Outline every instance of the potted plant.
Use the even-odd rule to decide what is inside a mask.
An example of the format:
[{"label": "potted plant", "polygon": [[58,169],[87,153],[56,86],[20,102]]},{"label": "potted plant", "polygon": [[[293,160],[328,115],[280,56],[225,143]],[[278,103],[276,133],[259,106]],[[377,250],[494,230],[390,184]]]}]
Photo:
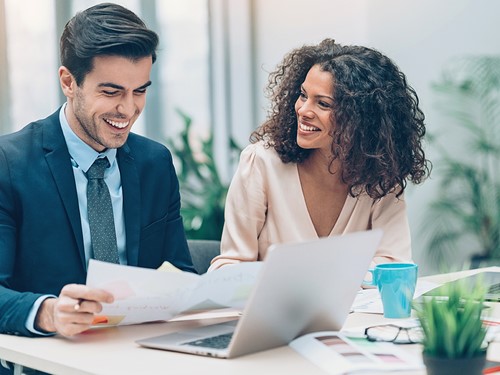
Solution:
[{"label": "potted plant", "polygon": [[440,296],[425,296],[416,304],[415,308],[423,333],[423,359],[426,366],[428,375],[442,375],[462,373],[469,375],[481,375],[486,359],[487,342],[485,341],[486,329],[482,321],[486,288],[479,282],[472,288],[463,282],[457,281],[443,285],[444,293]]},{"label": "potted plant", "polygon": [[432,88],[438,93],[438,109],[452,121],[451,126],[440,126],[440,133],[429,134],[430,143],[439,154],[434,163],[435,175],[439,176],[440,182],[439,191],[428,212],[431,220],[425,220],[422,233],[427,237],[428,254],[436,265],[443,265],[460,251],[472,250],[473,254],[470,259],[470,269],[500,263],[500,174],[497,169],[500,162],[500,56],[479,56],[455,59],[445,67],[442,77]]},{"label": "potted plant", "polygon": [[[175,109],[183,120],[184,127],[178,137],[167,139],[166,142],[178,163],[177,170],[179,180],[181,199],[181,212],[184,228],[188,239],[220,240],[224,222],[224,208],[228,185],[221,180],[214,157],[214,140],[212,131],[206,139],[200,138],[194,138],[191,132],[192,118],[180,109]],[[241,148],[230,138],[229,144],[233,157],[240,154]],[[197,148],[194,143],[199,144]]]}]

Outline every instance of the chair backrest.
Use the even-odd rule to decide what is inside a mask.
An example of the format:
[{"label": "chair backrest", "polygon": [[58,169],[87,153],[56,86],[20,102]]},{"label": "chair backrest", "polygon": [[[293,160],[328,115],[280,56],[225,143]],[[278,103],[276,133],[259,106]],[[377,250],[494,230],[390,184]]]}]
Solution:
[{"label": "chair backrest", "polygon": [[220,241],[214,240],[187,240],[194,267],[199,274],[205,273],[208,269],[210,265],[211,260],[216,256],[220,254]]}]

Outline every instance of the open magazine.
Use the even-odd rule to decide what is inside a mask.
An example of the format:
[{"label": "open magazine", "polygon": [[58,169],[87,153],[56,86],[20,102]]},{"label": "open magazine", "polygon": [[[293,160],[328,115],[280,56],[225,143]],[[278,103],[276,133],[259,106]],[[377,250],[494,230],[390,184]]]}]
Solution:
[{"label": "open magazine", "polygon": [[289,345],[291,347],[303,356],[330,374],[373,373],[380,371],[411,370],[423,369],[424,367],[421,356],[414,356],[407,352],[400,349],[396,344],[384,342],[371,342],[363,338],[350,338],[339,332],[325,331],[323,332],[316,332],[304,335],[292,341]]},{"label": "open magazine", "polygon": [[220,269],[201,275],[181,271],[171,266],[171,270],[166,271],[101,262],[91,259],[89,265],[86,285],[106,290],[114,295],[115,301],[111,304],[103,304],[103,310],[94,320],[94,325],[118,325],[135,324],[153,321],[165,321],[170,320],[182,313],[213,309],[228,308],[243,309],[256,280],[261,267],[262,262],[245,262]]}]

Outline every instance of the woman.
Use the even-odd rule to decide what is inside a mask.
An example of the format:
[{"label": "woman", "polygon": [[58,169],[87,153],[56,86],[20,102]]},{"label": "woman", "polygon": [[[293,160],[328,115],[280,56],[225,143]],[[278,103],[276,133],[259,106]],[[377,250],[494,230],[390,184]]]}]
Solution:
[{"label": "woman", "polygon": [[417,93],[407,84],[405,76],[391,60],[377,51],[362,46],[343,46],[327,38],[318,45],[299,48],[288,54],[270,77],[268,91],[272,104],[268,120],[251,135],[251,144],[242,152],[239,165],[231,184],[226,201],[225,224],[221,242],[221,254],[212,260],[211,270],[236,262],[264,260],[269,245],[335,235],[381,227],[385,233],[372,263],[411,261],[411,245],[404,193],[408,180],[418,185],[429,175],[429,167],[421,143],[425,130],[423,112],[419,109]]}]

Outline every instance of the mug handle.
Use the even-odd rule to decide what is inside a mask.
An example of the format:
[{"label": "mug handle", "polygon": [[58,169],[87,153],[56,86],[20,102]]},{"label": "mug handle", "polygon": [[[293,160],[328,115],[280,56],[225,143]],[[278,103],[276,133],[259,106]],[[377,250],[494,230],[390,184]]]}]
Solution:
[{"label": "mug handle", "polygon": [[362,284],[362,288],[363,287],[377,286],[376,285],[374,278],[374,268],[371,268],[366,271],[372,274],[372,280],[363,280]]}]

